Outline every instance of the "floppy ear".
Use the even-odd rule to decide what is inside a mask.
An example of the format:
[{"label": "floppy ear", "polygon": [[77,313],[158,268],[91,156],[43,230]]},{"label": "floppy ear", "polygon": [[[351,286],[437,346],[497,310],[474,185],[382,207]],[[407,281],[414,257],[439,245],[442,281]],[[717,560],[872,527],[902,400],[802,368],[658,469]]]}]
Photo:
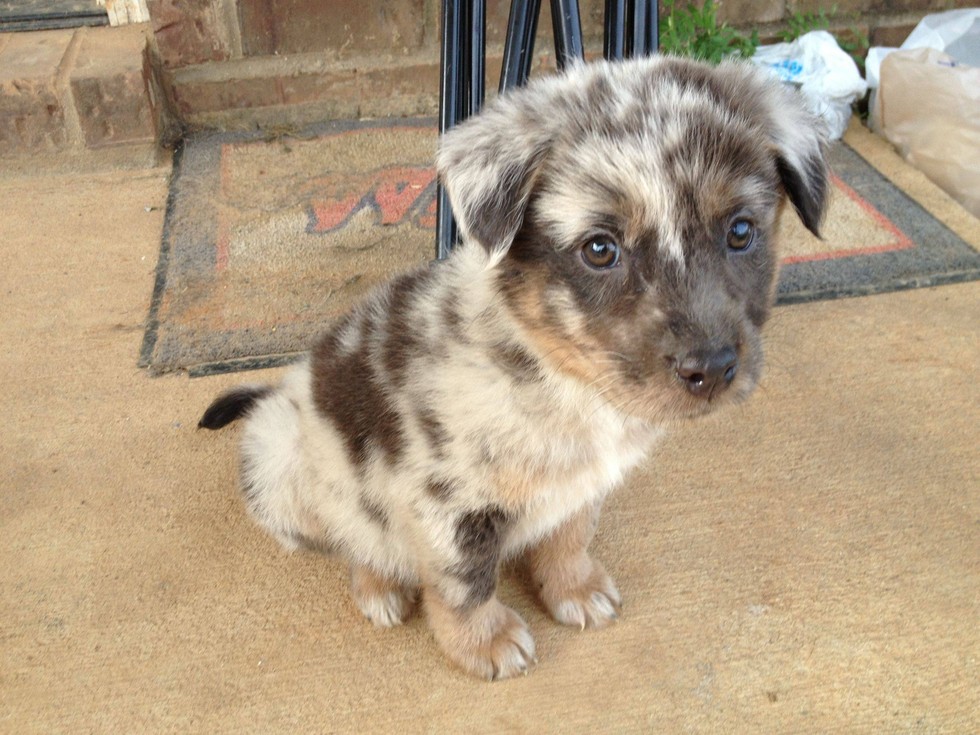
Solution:
[{"label": "floppy ear", "polygon": [[819,227],[826,209],[827,199],[828,173],[823,160],[810,157],[799,159],[793,164],[789,156],[777,156],[777,167],[784,187],[790,200],[803,223],[815,236],[820,237]]},{"label": "floppy ear", "polygon": [[802,94],[781,84],[777,93],[773,95],[770,110],[770,133],[774,144],[777,169],[786,193],[803,223],[815,236],[820,237],[819,229],[828,201],[829,170],[826,159],[826,140],[823,123],[805,109]]},{"label": "floppy ear", "polygon": [[504,252],[511,244],[521,226],[536,177],[547,149],[548,141],[545,121],[537,114],[526,90],[497,99],[482,112],[447,132],[441,140],[437,160],[438,173],[447,191],[463,240],[475,240],[490,252]]}]

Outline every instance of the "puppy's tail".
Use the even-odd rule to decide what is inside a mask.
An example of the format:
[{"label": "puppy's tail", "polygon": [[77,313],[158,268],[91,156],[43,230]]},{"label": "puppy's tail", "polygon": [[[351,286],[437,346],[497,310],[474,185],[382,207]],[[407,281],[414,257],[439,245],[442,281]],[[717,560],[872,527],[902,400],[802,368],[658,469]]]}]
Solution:
[{"label": "puppy's tail", "polygon": [[211,403],[198,423],[198,428],[204,428],[215,430],[223,427],[246,414],[259,400],[267,395],[273,390],[271,386],[265,385],[243,385],[230,390],[222,394]]}]

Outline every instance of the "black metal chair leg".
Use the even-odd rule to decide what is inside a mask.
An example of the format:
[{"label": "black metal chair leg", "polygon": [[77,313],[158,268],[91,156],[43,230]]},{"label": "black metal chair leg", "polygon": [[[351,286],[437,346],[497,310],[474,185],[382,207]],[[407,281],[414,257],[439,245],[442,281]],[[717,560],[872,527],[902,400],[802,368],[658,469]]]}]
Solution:
[{"label": "black metal chair leg", "polygon": [[584,59],[584,54],[580,16],[578,0],[551,0],[551,6],[557,65],[560,70],[566,68],[571,61]]},{"label": "black metal chair leg", "polygon": [[624,59],[625,51],[627,0],[606,0],[605,4],[604,27],[604,58],[611,60]]},{"label": "black metal chair leg", "polygon": [[659,10],[657,0],[606,0],[604,23],[604,57],[612,60],[651,54],[659,49]]},{"label": "black metal chair leg", "polygon": [[647,34],[646,30],[649,8],[648,0],[632,0],[632,13],[630,33],[630,56],[635,57],[648,54],[647,41]]},{"label": "black metal chair leg", "polygon": [[658,53],[659,49],[659,6],[657,0],[650,0],[646,20],[646,54]]},{"label": "black metal chair leg", "polygon": [[[439,129],[441,135],[482,107],[485,93],[485,0],[443,0],[443,33],[442,42]],[[437,187],[436,256],[440,259],[447,257],[458,239],[458,230],[446,192],[440,183]]]},{"label": "black metal chair leg", "polygon": [[462,119],[478,112],[482,107],[485,95],[485,71],[486,15],[485,0],[470,0],[469,9],[466,26],[466,34],[469,38],[467,80],[468,87],[467,100],[467,107],[463,112]]},{"label": "black metal chair leg", "polygon": [[[439,124],[440,136],[459,122],[460,100],[462,89],[463,72],[461,60],[463,22],[460,3],[467,0],[443,0],[442,13],[441,76]],[[437,189],[437,208],[436,223],[437,257],[441,259],[448,256],[457,238],[457,228],[447,194],[440,184]]]},{"label": "black metal chair leg", "polygon": [[511,87],[524,85],[529,77],[541,0],[512,0],[510,9],[499,88],[500,93]]}]

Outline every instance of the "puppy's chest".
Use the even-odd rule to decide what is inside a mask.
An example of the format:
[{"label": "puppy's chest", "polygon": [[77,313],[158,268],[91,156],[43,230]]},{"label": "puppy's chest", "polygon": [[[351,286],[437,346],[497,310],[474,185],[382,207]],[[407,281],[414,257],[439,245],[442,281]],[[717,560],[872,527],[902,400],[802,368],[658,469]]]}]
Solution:
[{"label": "puppy's chest", "polygon": [[597,502],[622,481],[626,472],[643,459],[657,433],[647,425],[604,408],[583,416],[578,411],[564,411],[557,409],[512,415],[511,421],[503,421],[485,434],[480,460],[487,474],[487,500],[503,509],[513,520],[513,542],[519,545],[543,534],[585,506]]}]

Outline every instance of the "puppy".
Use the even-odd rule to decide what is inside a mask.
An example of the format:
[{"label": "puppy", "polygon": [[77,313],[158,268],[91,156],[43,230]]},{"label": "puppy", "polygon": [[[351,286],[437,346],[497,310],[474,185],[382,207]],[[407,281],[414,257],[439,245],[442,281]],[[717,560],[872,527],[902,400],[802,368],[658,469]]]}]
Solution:
[{"label": "puppy", "polygon": [[587,552],[603,499],[645,455],[669,422],[702,414],[747,396],[759,380],[762,363],[760,332],[772,303],[778,261],[774,232],[785,199],[815,234],[826,204],[827,176],[822,135],[797,96],[745,62],[715,67],[657,56],[628,62],[584,64],[503,95],[443,138],[436,163],[460,226],[462,242],[450,258],[394,279],[337,322],[277,387],[245,386],[219,396],[199,424],[214,430],[244,415],[240,483],[254,519],[286,547],[336,551],[349,561],[354,600],[367,618],[380,627],[400,624],[420,595],[435,639],[449,658],[468,673],[492,680],[526,673],[535,660],[535,645],[523,619],[494,596],[501,562],[523,554],[543,605],[558,622],[579,628],[604,626],[617,617],[622,599],[611,577]]}]

